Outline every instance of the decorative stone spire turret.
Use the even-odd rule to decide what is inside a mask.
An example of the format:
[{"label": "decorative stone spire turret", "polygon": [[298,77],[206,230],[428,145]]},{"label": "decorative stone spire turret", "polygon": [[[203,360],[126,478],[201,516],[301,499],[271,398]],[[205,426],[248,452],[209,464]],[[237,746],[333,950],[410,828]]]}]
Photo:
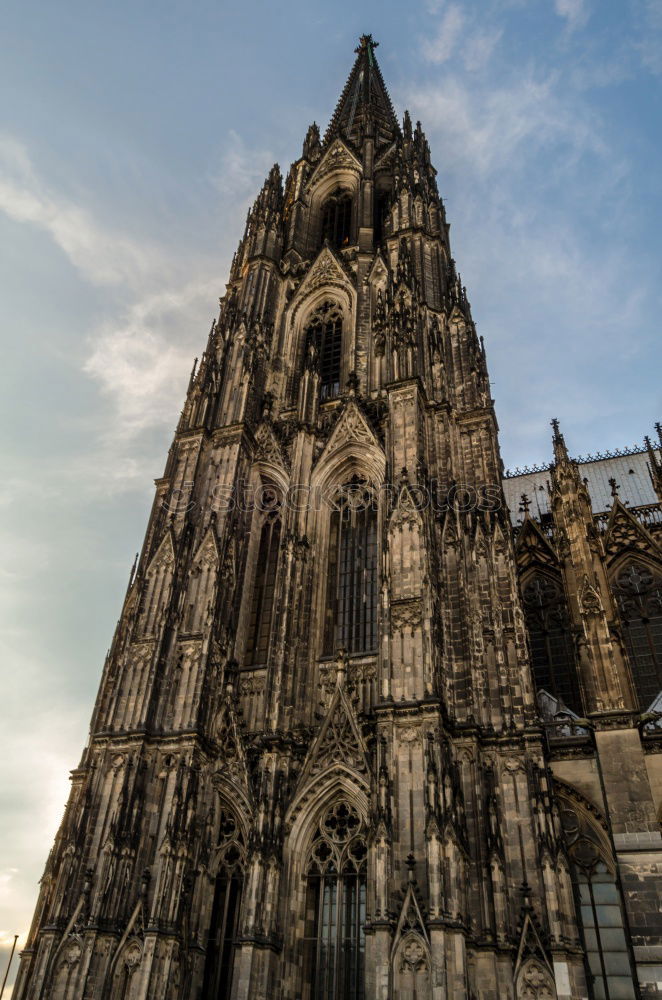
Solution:
[{"label": "decorative stone spire turret", "polygon": [[571,460],[558,422],[555,418],[552,422],[555,464],[551,468],[551,507],[555,523],[557,544],[568,588],[570,614],[574,625],[577,658],[585,706],[588,713],[630,710],[636,707],[628,665],[620,633],[620,622],[606,572],[603,545],[595,526],[591,502],[586,483],[581,477],[577,463]]},{"label": "decorative stone spire turret", "polygon": [[657,449],[653,447],[650,438],[646,435],[645,442],[649,459],[649,470],[652,483],[656,493],[662,503],[662,459],[659,457],[662,452],[662,424],[658,422],[655,425],[658,438],[658,442]]}]

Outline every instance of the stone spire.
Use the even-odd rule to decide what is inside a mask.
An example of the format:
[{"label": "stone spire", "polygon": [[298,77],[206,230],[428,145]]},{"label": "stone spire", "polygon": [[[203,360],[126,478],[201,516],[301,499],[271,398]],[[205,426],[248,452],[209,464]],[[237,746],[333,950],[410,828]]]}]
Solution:
[{"label": "stone spire", "polygon": [[658,437],[658,443],[657,450],[648,436],[644,438],[649,458],[649,471],[654,489],[660,501],[662,502],[662,460],[660,456],[662,453],[662,424],[658,422],[655,425]]},{"label": "stone spire", "polygon": [[357,57],[325,135],[325,145],[338,135],[358,145],[366,133],[370,130],[375,138],[377,148],[391,141],[401,133],[374,51],[379,43],[375,42],[370,34],[363,34],[356,49]]},{"label": "stone spire", "polygon": [[620,636],[620,625],[614,599],[608,582],[603,546],[595,526],[591,502],[586,483],[580,476],[578,465],[570,457],[557,419],[552,422],[555,463],[551,470],[551,506],[556,529],[557,546],[567,582],[570,614],[574,627],[578,668],[587,712],[594,713],[630,710],[635,704],[628,667]]}]

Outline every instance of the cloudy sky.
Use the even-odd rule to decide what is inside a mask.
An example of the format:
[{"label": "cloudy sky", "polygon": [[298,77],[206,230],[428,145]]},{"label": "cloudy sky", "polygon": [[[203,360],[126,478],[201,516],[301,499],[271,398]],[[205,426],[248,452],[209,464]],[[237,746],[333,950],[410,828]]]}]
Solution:
[{"label": "cloudy sky", "polygon": [[3,719],[0,928],[4,943],[27,931],[38,880],[66,798],[69,772],[80,756],[100,671],[151,501],[153,478],[160,475],[192,362],[203,346],[250,201],[274,160],[288,168],[312,119],[325,127],[348,73],[359,33],[370,32],[381,42],[377,55],[398,114],[407,106],[427,131],[450,221],[454,251],[486,342],[506,466],[549,460],[549,418],[559,416],[574,454],[639,442],[662,415],[659,360],[661,187],[662,0],[411,0],[296,0],[284,3],[217,0],[4,0],[4,51],[0,69],[0,247],[4,472],[1,484],[3,560],[0,567]]}]

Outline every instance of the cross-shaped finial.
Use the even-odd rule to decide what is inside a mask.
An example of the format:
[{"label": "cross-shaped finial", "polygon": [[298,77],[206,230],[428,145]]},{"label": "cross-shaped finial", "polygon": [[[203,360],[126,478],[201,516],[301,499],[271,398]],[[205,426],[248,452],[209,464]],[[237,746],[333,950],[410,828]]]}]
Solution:
[{"label": "cross-shaped finial", "polygon": [[612,477],[608,481],[611,488],[611,496],[615,498],[618,496],[619,484],[617,484],[616,479]]},{"label": "cross-shaped finial", "polygon": [[520,505],[519,510],[528,516],[528,512],[531,505],[531,501],[526,493],[522,493],[520,500]]},{"label": "cross-shaped finial", "polygon": [[371,54],[376,47],[378,47],[379,43],[373,40],[372,34],[362,34],[359,39],[359,46],[354,50],[358,54],[367,51]]}]

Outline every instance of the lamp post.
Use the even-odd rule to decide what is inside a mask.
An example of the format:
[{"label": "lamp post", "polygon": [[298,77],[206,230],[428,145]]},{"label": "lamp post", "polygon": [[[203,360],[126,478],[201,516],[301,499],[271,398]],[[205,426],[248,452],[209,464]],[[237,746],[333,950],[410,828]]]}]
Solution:
[{"label": "lamp post", "polygon": [[3,996],[6,983],[8,976],[9,970],[12,962],[17,940],[19,935],[17,933],[14,938],[9,959],[3,980],[2,985],[0,989],[0,1000]]}]

